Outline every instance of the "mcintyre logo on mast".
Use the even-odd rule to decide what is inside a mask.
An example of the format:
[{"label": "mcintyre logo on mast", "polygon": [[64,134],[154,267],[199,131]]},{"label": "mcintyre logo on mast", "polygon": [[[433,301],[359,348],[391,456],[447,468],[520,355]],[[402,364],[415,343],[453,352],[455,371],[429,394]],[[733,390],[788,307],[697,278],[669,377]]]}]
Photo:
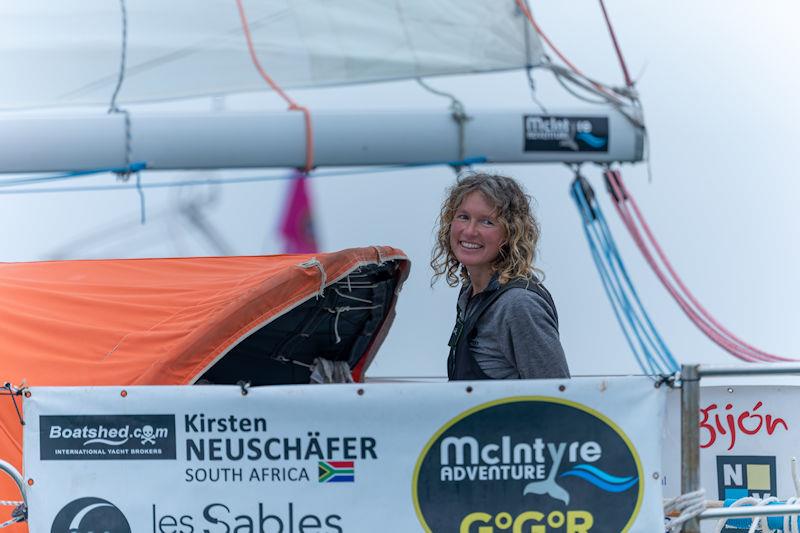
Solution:
[{"label": "mcintyre logo on mast", "polygon": [[108,460],[131,459],[176,459],[175,420],[174,415],[80,415],[40,416],[40,460]]},{"label": "mcintyre logo on mast", "polygon": [[609,141],[609,126],[607,117],[524,115],[524,152],[552,151],[561,152],[607,152]]}]

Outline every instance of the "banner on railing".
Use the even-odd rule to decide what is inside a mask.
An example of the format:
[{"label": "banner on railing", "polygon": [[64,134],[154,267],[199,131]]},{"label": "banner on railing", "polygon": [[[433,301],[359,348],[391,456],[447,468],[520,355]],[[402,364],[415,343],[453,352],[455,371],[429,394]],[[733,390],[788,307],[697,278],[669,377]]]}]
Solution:
[{"label": "banner on railing", "polygon": [[[708,500],[734,500],[746,497],[762,499],[774,497],[784,500],[797,495],[792,464],[794,458],[800,456],[800,417],[794,412],[794,400],[800,391],[800,387],[789,384],[760,385],[701,386],[699,405],[700,467],[700,481]],[[679,394],[675,393],[668,403],[667,432],[664,447],[665,495],[676,496],[680,490],[680,413]]]},{"label": "banner on railing", "polygon": [[112,533],[321,533],[393,531],[461,532],[653,532],[663,528],[660,441],[666,393],[644,377],[467,383],[288,386],[242,389],[228,386],[162,387],[34,388],[25,402],[24,467],[28,488],[31,531],[105,531]]}]

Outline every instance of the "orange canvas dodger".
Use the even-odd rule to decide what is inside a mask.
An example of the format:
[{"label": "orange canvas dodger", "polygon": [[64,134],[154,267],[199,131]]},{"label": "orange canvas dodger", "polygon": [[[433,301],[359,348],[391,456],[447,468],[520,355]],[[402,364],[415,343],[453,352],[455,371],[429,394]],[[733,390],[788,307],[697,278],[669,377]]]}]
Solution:
[{"label": "orange canvas dodger", "polygon": [[[0,264],[0,381],[31,386],[156,385],[192,384],[202,377],[221,384],[245,372],[253,384],[307,382],[309,369],[269,357],[279,344],[283,355],[307,365],[312,352],[349,362],[355,379],[360,380],[387,332],[393,317],[397,293],[408,274],[410,263],[402,251],[388,247],[368,247],[329,253],[273,256],[61,261]],[[21,469],[21,426],[10,397],[4,395],[0,400],[0,457]],[[367,290],[376,304],[345,321],[332,320],[346,309],[337,299],[348,297],[347,290]],[[293,351],[286,348],[301,327],[314,346],[304,353],[300,345]],[[4,478],[0,499],[19,499],[15,486]],[[315,331],[307,331],[310,317],[314,317]],[[361,332],[352,329],[359,320],[364,324]],[[357,283],[371,275],[372,283]],[[17,525],[7,531],[25,531]],[[2,511],[0,523],[9,516]]]}]

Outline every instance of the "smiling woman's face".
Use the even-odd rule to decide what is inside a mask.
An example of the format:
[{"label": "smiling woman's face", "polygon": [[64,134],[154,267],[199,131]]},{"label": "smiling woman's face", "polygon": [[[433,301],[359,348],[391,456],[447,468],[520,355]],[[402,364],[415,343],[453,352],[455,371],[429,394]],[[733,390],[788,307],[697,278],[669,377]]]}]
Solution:
[{"label": "smiling woman's face", "polygon": [[465,266],[473,279],[477,276],[491,274],[493,264],[499,253],[505,237],[505,232],[495,216],[495,209],[487,200],[481,192],[475,191],[466,195],[456,210],[454,217],[450,225],[450,246],[455,256],[461,264]]}]

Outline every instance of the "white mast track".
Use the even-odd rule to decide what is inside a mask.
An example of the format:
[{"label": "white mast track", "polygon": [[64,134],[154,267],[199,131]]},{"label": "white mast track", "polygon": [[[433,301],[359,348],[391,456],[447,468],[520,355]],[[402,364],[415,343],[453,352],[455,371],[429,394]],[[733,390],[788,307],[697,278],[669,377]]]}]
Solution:
[{"label": "white mast track", "polygon": [[[470,112],[464,127],[463,147],[459,142],[459,125],[447,110],[343,112],[313,112],[315,166],[358,166],[419,164],[462,160],[466,158],[485,157],[489,163],[620,162],[642,161],[644,131],[613,107],[596,106],[588,109],[551,109],[546,117],[591,118],[608,119],[607,144],[603,151],[574,151],[575,146],[564,151],[525,150],[525,117],[543,116],[532,109]],[[132,161],[146,163],[149,170],[291,167],[303,167],[305,160],[305,132],[302,114],[295,112],[223,112],[142,114],[131,111]],[[50,172],[92,170],[100,168],[122,168],[126,166],[124,117],[116,114],[41,115],[0,114],[0,173]],[[635,110],[629,108],[628,113],[635,116]]]}]

